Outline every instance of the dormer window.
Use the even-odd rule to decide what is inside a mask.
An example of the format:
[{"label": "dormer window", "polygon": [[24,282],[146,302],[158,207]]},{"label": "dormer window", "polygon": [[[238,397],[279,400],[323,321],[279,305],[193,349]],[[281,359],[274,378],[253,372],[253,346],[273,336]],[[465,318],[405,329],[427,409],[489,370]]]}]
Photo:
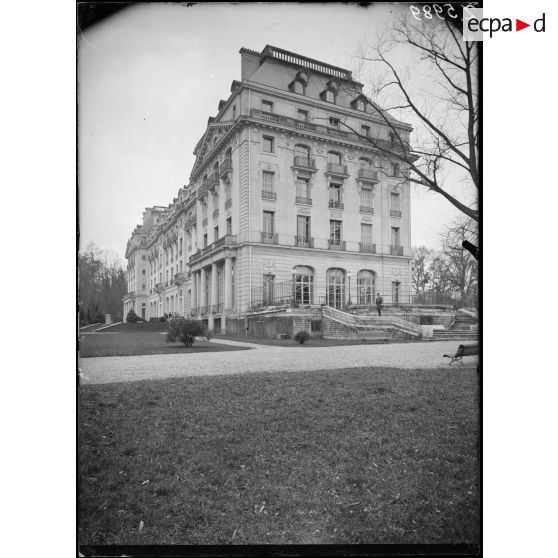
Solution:
[{"label": "dormer window", "polygon": [[308,83],[308,78],[307,74],[303,71],[298,71],[293,81],[288,86],[290,91],[299,94],[304,95],[306,87]]},{"label": "dormer window", "polygon": [[357,110],[365,112],[366,108],[364,101],[361,99],[360,98],[357,102],[356,106]]},{"label": "dormer window", "polygon": [[331,90],[326,90],[325,93],[324,97],[327,102],[335,103],[335,96],[333,91]]},{"label": "dormer window", "polygon": [[295,81],[292,88],[294,93],[301,94],[303,95],[304,93],[304,85],[299,81]]},{"label": "dormer window", "polygon": [[262,100],[261,106],[263,112],[273,113],[273,102],[265,100]]},{"label": "dormer window", "polygon": [[339,119],[337,118],[330,117],[329,120],[329,125],[332,127],[338,128],[339,126]]},{"label": "dormer window", "polygon": [[321,99],[331,103],[335,103],[338,89],[338,85],[335,80],[331,80],[326,83],[326,88],[320,95]]}]

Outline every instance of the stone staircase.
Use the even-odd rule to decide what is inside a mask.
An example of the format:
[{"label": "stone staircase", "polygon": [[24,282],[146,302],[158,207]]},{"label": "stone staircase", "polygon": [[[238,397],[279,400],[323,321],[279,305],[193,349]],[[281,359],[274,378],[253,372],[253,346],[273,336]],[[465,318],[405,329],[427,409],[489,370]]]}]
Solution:
[{"label": "stone staircase", "polygon": [[471,329],[471,326],[478,326],[478,320],[468,315],[458,312],[454,322],[448,330],[434,330],[433,337],[436,340],[449,340],[456,339],[473,341],[478,339],[478,328]]},{"label": "stone staircase", "polygon": [[407,321],[395,316],[370,316],[356,315],[326,306],[324,306],[322,310],[323,319],[328,319],[342,325],[349,332],[354,333],[355,337],[360,337],[360,334],[366,332],[385,332],[394,335],[402,335],[415,338],[420,336],[420,328],[417,324]]}]

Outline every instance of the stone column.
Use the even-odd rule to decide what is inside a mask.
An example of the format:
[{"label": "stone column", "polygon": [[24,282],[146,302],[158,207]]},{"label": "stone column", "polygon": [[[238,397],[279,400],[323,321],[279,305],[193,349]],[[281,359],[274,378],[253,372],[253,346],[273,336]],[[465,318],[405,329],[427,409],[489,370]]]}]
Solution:
[{"label": "stone column", "polygon": [[210,305],[216,305],[218,301],[218,279],[217,264],[213,263],[211,267],[211,300]]},{"label": "stone column", "polygon": [[200,306],[203,307],[207,306],[206,280],[206,273],[203,268],[200,271]]},{"label": "stone column", "polygon": [[232,309],[232,258],[227,256],[225,260],[224,273],[224,310],[227,311]]}]

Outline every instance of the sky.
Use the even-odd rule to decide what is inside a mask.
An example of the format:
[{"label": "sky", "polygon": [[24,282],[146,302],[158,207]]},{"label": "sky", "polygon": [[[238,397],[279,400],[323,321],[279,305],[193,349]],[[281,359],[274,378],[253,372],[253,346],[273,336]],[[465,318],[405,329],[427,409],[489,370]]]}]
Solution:
[{"label": "sky", "polygon": [[[366,8],[339,4],[212,4],[191,6],[172,4],[137,4],[83,31],[78,43],[78,108],[80,250],[92,242],[99,248],[124,256],[126,243],[147,206],[169,204],[183,185],[188,183],[194,160],[193,149],[205,131],[208,117],[216,115],[219,100],[229,98],[231,81],[240,79],[240,47],[260,51],[269,44],[335,65],[357,71],[357,46],[365,39],[373,41],[390,21],[392,7],[386,4]],[[459,214],[445,198],[411,185],[412,246],[438,247],[440,231]],[[473,201],[469,190],[456,183],[454,190]]]}]

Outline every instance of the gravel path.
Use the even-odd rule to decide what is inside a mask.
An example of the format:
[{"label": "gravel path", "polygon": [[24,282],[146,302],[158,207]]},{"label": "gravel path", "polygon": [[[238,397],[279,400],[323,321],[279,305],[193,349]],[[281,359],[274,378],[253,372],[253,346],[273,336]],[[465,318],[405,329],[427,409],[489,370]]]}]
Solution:
[{"label": "gravel path", "polygon": [[[448,368],[448,360],[442,354],[453,354],[459,345],[459,341],[449,341],[376,345],[361,345],[326,347],[283,347],[259,345],[219,339],[218,343],[251,347],[251,351],[217,352],[198,354],[192,353],[179,355],[169,354],[111,357],[99,357],[80,359],[81,380],[82,384],[124,382],[148,379],[158,379],[176,377],[218,375],[245,373],[290,371],[299,372],[314,370],[369,366],[373,367],[420,368]],[[465,366],[476,366],[479,357],[464,357]],[[452,368],[460,368],[460,364],[454,364]]]}]

